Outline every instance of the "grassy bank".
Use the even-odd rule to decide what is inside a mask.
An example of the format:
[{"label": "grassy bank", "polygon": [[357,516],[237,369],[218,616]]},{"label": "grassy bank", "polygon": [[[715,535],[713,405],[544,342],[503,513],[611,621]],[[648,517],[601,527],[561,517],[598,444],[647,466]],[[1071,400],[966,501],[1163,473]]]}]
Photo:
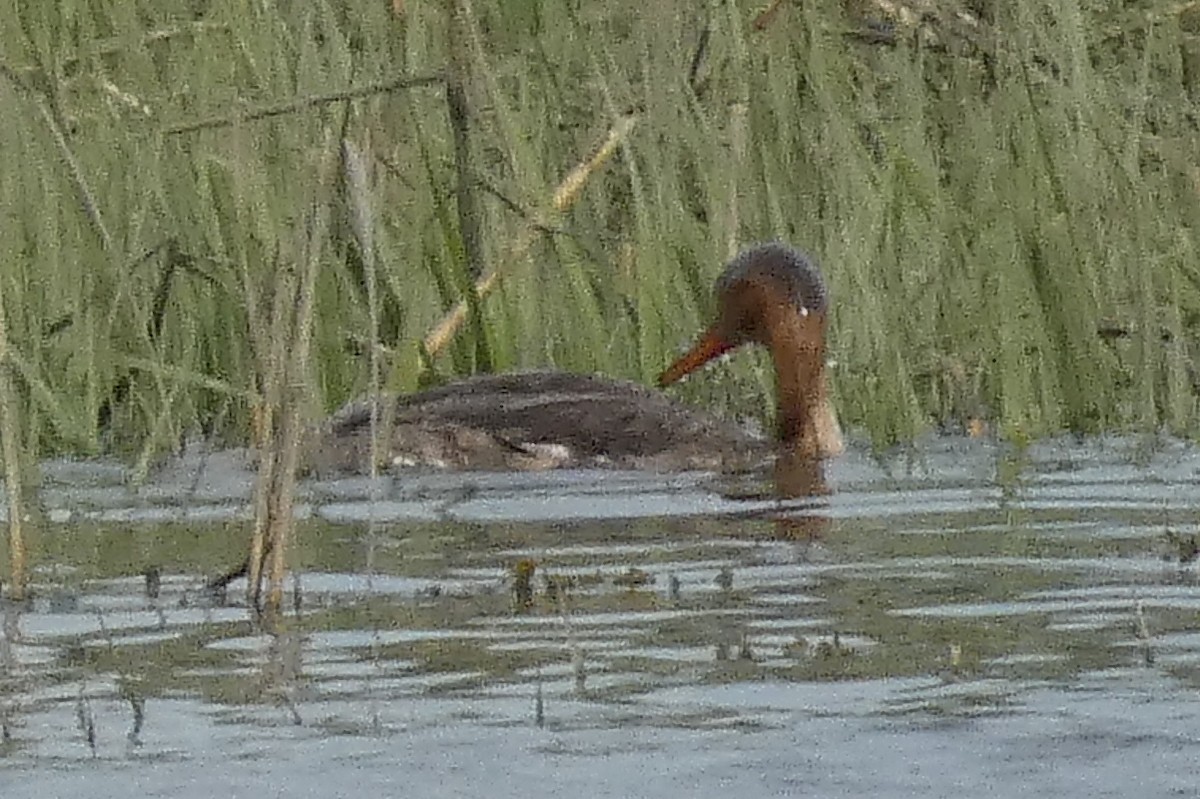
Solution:
[{"label": "grassy bank", "polygon": [[[412,389],[429,363],[442,375],[549,365],[650,381],[710,310],[710,286],[732,244],[780,236],[817,254],[834,290],[835,389],[846,421],[886,445],[936,424],[984,415],[1010,435],[1128,427],[1192,433],[1198,421],[1189,350],[1200,321],[1198,72],[1200,11],[1194,3],[1146,3],[1119,11],[1081,0],[1022,0],[928,9],[922,20],[889,3],[785,3],[763,17],[760,3],[630,2],[252,2],[242,0],[20,2],[0,12],[0,204],[0,287],[26,443],[42,453],[118,451],[150,458],[195,432],[242,441],[261,388],[254,370],[252,309],[267,307],[280,270],[299,270],[317,203],[332,204],[316,289],[310,413],[321,414],[367,386],[373,337],[387,384]],[[767,406],[770,376],[753,356],[683,388],[691,399],[747,414]],[[635,124],[617,158],[591,177],[571,211],[553,211],[553,188],[627,114]],[[419,342],[490,267],[504,271],[498,290],[478,302],[448,352],[426,359]],[[317,175],[329,145],[343,150],[332,200]],[[447,75],[465,102],[447,107]],[[513,249],[533,229],[529,252]]]}]

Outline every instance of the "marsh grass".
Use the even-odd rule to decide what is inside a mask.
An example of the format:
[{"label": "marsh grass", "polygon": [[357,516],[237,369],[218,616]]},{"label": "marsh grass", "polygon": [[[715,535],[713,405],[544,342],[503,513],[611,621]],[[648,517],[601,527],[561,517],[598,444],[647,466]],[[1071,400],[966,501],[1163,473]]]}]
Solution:
[{"label": "marsh grass", "polygon": [[[1198,424],[1191,356],[1200,310],[1195,220],[1200,219],[1196,85],[1200,59],[1200,13],[1193,4],[1141,3],[1136,13],[1070,0],[978,4],[966,23],[947,6],[920,27],[898,19],[890,45],[850,35],[884,12],[873,3],[783,3],[759,19],[766,4],[667,0],[651,10],[630,2],[406,3],[402,13],[374,0],[288,4],[232,0],[99,3],[20,3],[0,13],[0,147],[6,156],[0,168],[0,282],[24,438],[35,454],[121,452],[150,463],[188,437],[244,442],[265,390],[255,337],[272,280],[312,217],[313,183],[332,129],[358,154],[368,177],[331,199],[329,228],[316,251],[311,362],[300,389],[309,419],[378,384],[406,391],[436,376],[550,365],[650,381],[711,312],[711,283],[733,246],[778,236],[814,252],[823,264],[834,294],[834,389],[845,420],[884,447],[930,428],[985,416],[1006,436],[1124,428],[1192,433]],[[681,394],[738,416],[769,407],[770,374],[759,355],[681,388]],[[566,213],[546,218],[557,182],[623,119],[638,125]],[[430,347],[429,331],[458,305],[464,322],[444,346]],[[453,67],[468,133],[454,127],[443,81]],[[481,297],[474,280],[503,263],[507,273],[496,291]],[[1116,342],[1095,335],[1100,321],[1115,318],[1129,333]],[[166,283],[167,299],[156,325],[156,292]],[[369,239],[359,210],[370,206]]]}]

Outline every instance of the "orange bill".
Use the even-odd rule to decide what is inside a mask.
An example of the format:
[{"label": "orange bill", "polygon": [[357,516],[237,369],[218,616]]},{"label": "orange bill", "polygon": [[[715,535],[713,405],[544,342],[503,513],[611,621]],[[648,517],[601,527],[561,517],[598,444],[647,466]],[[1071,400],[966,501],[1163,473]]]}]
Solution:
[{"label": "orange bill", "polygon": [[699,368],[711,360],[727,352],[736,346],[722,337],[714,330],[710,329],[704,335],[689,351],[679,358],[660,374],[657,384],[662,387],[672,384]]}]

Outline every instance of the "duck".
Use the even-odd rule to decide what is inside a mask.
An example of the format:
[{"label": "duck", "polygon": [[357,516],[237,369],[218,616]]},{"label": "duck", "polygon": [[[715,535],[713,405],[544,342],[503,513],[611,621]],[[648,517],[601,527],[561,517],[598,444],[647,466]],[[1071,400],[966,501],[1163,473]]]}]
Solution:
[{"label": "duck", "polygon": [[[716,316],[692,346],[659,375],[657,390],[635,382],[594,375],[547,370],[479,375],[409,395],[368,398],[349,403],[322,424],[303,457],[307,470],[322,475],[371,471],[371,418],[375,415],[379,444],[374,450],[378,467],[497,471],[531,471],[561,468],[613,468],[657,471],[734,470],[750,468],[781,449],[794,458],[820,460],[838,455],[844,448],[841,429],[829,394],[826,358],[830,295],[821,272],[811,256],[779,241],[747,246],[727,263],[715,285]],[[662,391],[717,357],[746,345],[765,346],[775,366],[776,428],[774,441],[674,398]]]}]

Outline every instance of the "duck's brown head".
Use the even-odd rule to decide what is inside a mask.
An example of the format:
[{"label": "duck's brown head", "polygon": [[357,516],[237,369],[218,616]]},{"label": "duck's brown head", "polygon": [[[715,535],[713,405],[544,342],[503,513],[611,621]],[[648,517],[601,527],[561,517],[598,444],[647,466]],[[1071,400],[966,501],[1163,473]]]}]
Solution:
[{"label": "duck's brown head", "polygon": [[717,317],[697,343],[659,376],[659,386],[670,385],[721,354],[750,342],[769,348],[775,365],[778,409],[778,435],[783,444],[805,453],[820,457],[836,455],[843,449],[840,427],[827,395],[825,368],[825,346],[829,297],[822,275],[809,256],[776,241],[742,250],[727,266],[716,283]]}]

